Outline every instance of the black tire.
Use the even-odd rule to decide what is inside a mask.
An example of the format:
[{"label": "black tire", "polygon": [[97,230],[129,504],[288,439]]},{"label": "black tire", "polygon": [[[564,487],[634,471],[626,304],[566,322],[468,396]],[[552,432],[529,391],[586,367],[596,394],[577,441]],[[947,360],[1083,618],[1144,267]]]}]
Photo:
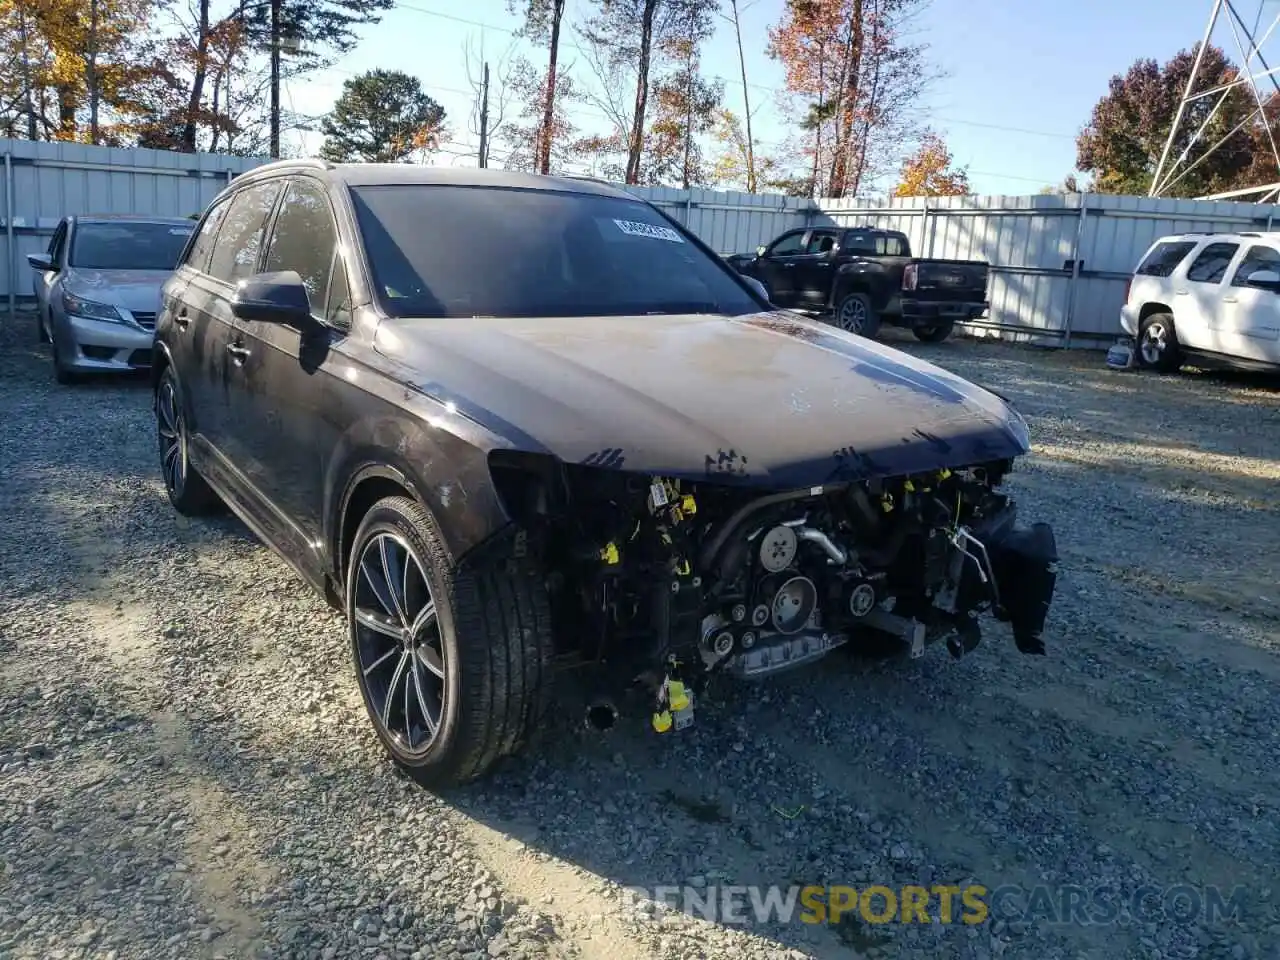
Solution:
[{"label": "black tire", "polygon": [[1173,373],[1180,369],[1183,361],[1181,349],[1177,339],[1173,315],[1168,313],[1153,313],[1142,319],[1139,325],[1139,333],[1136,346],[1136,358],[1139,368],[1152,369],[1162,373]]},{"label": "black tire", "polygon": [[38,337],[38,341],[43,344],[49,342],[49,337],[46,331],[44,323],[44,317],[41,311],[37,308],[36,315],[36,322]]},{"label": "black tire", "polygon": [[873,307],[869,297],[862,293],[850,293],[843,297],[837,305],[832,317],[833,324],[841,329],[870,339],[876,336],[881,325],[879,316]]},{"label": "black tire", "polygon": [[[398,496],[382,499],[364,516],[354,538],[346,570],[344,602],[351,654],[361,695],[377,736],[393,762],[420,785],[435,790],[458,786],[486,775],[499,760],[522,750],[545,717],[550,689],[552,645],[549,602],[544,580],[534,563],[515,558],[511,539],[501,538],[458,565],[449,554],[432,515],[411,498]],[[429,601],[435,614],[422,613]]]},{"label": "black tire", "polygon": [[190,517],[202,516],[218,512],[223,504],[201,475],[191,466],[188,454],[185,408],[178,382],[171,367],[167,367],[162,374],[155,393],[155,412],[162,479],[170,502],[180,514]]},{"label": "black tire", "polygon": [[943,342],[951,336],[956,322],[952,319],[946,319],[933,324],[913,327],[912,331],[915,337],[922,342],[931,343]]}]

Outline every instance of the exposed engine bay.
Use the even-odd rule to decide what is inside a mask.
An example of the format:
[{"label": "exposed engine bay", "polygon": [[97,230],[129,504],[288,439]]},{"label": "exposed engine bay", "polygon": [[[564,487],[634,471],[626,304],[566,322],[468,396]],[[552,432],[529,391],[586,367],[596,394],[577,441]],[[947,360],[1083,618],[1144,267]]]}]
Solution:
[{"label": "exposed engine bay", "polygon": [[1010,624],[1018,650],[1043,655],[1042,633],[1055,585],[1057,552],[1051,527],[1019,525],[1014,502],[998,490],[1012,460],[888,480],[834,483],[799,491],[767,492],[716,482],[690,482],[576,465],[560,467],[526,503],[525,524],[544,556],[558,637],[565,654],[647,680],[657,696],[655,727],[679,726],[687,694],[718,673],[749,680],[811,663],[840,647],[896,641],[914,658],[942,639],[956,658],[980,643],[979,617],[987,612]]}]

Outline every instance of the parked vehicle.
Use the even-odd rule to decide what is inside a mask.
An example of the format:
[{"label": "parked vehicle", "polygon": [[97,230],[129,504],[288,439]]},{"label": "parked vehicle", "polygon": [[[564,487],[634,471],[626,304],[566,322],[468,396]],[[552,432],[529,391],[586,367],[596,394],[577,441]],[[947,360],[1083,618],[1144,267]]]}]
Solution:
[{"label": "parked vehicle", "polygon": [[602,727],[620,716],[614,700],[636,680],[650,701],[643,711],[658,732],[687,725],[701,682],[718,673],[749,679],[815,660],[838,646],[894,636],[915,656],[942,638],[957,657],[977,644],[979,612],[1010,620],[1017,650],[1044,654],[1042,631],[1054,588],[1056,549],[1049,526],[1021,526],[1000,482],[1030,446],[1025,422],[1002,398],[931,365],[809,319],[776,312],[711,250],[652,205],[595,181],[473,169],[278,161],[242,175],[212,203],[164,291],[153,371],[160,461],[169,500],[192,516],[225,504],[347,617],[353,670],[369,716],[387,753],[422,783],[438,787],[478,777],[537,731],[557,668],[593,664],[602,690],[586,720]]},{"label": "parked vehicle", "polygon": [[905,233],[871,228],[814,227],[787,231],[752,254],[735,254],[725,258],[737,270],[762,282],[772,303],[780,307],[817,311],[829,315],[833,323],[846,331],[874,339],[882,323],[909,328],[920,341],[939,342],[950,336],[957,322],[986,316],[989,266],[987,262],[914,258]]},{"label": "parked vehicle", "polygon": [[41,342],[51,342],[53,369],[58,383],[75,383],[83,374],[145,369],[151,364],[152,340],[163,282],[169,277],[195,225],[188,219],[111,215],[91,216],[75,215],[62,218],[45,253],[27,256],[34,273],[33,287],[37,303],[37,332]]},{"label": "parked vehicle", "polygon": [[1124,332],[1136,340],[1136,360],[1141,367],[1172,373],[1188,361],[1200,366],[1273,369],[1280,365],[1280,232],[1192,233],[1160,237],[1146,252],[1128,283],[1119,321]]}]

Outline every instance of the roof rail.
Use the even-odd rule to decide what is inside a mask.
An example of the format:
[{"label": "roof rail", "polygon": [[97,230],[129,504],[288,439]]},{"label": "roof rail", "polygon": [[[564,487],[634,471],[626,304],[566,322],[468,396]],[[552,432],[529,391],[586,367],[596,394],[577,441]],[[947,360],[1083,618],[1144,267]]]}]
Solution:
[{"label": "roof rail", "polygon": [[264,170],[273,170],[278,168],[295,167],[309,167],[313,169],[331,170],[335,167],[331,162],[317,157],[306,157],[275,160],[252,168],[249,173]]},{"label": "roof rail", "polygon": [[617,185],[603,178],[581,174],[563,173],[565,174],[556,174],[557,178],[565,179],[585,181],[613,187],[617,187]]}]

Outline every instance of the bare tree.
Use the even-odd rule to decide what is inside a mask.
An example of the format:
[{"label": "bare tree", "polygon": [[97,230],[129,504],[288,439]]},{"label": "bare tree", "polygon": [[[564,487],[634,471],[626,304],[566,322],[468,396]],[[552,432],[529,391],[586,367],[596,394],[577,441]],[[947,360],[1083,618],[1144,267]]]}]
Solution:
[{"label": "bare tree", "polygon": [[[514,58],[519,43],[513,39],[491,64],[488,92],[487,145],[500,139],[510,125],[517,97],[512,81],[515,70]],[[481,115],[484,93],[484,68],[487,63],[482,32],[478,46],[469,35],[463,49],[467,81],[476,96],[468,121],[468,131],[479,139],[481,135]],[[486,154],[491,152],[486,145]]]}]

